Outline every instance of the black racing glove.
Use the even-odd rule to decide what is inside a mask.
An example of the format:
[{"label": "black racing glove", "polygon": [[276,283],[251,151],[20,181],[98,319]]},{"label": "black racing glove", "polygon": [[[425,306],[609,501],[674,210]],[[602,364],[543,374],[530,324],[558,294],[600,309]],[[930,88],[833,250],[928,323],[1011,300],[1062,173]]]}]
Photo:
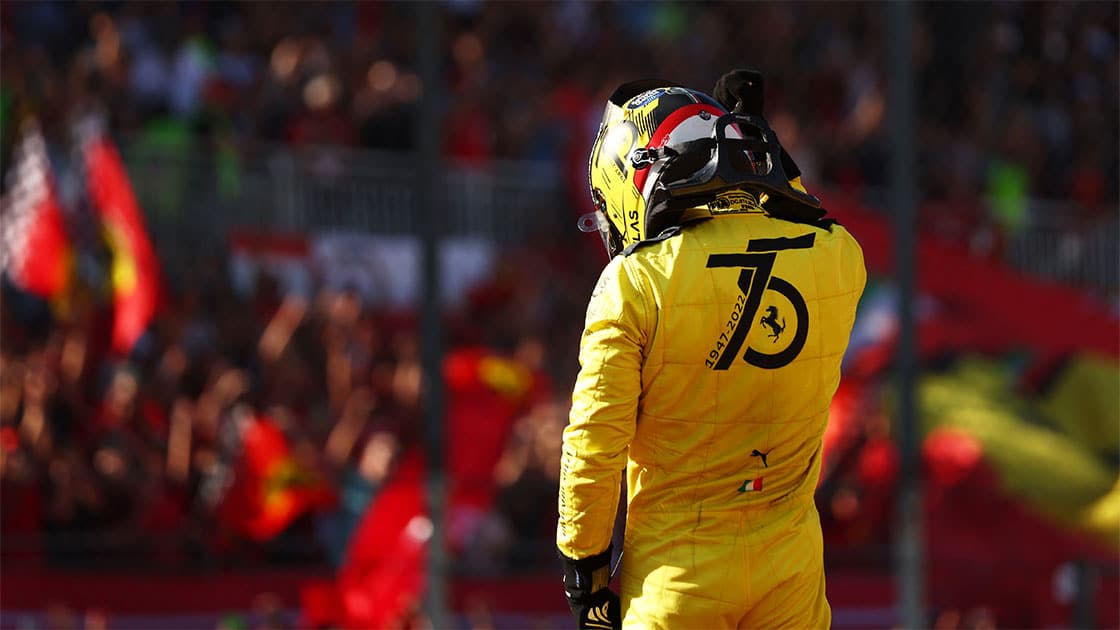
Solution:
[{"label": "black racing glove", "polygon": [[[751,114],[763,117],[764,97],[764,77],[760,72],[748,69],[734,69],[722,75],[713,88],[712,96],[730,112]],[[792,180],[800,176],[801,172],[791,156],[782,148],[780,157],[783,169],[788,179]]]},{"label": "black racing glove", "polygon": [[762,116],[764,100],[764,77],[760,72],[749,69],[734,69],[722,75],[713,88],[712,95],[728,112],[750,114]]},{"label": "black racing glove", "polygon": [[584,559],[574,560],[561,553],[564,570],[563,578],[566,596],[571,610],[580,630],[617,630],[621,628],[620,597],[608,588],[611,575],[610,563],[612,547],[608,547],[604,552]]}]

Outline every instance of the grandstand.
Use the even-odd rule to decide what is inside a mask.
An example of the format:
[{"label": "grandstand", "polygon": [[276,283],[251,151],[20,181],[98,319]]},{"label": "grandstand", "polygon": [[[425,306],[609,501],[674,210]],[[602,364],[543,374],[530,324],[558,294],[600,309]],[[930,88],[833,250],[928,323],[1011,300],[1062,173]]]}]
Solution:
[{"label": "grandstand", "polygon": [[[836,627],[891,627],[898,622],[891,561],[899,456],[892,439],[897,296],[888,197],[887,23],[877,3],[439,2],[441,83],[425,85],[416,56],[415,6],[399,2],[150,2],[0,3],[0,159],[5,259],[0,350],[0,627],[325,627],[423,622],[423,526],[416,520],[422,439],[422,222],[415,208],[415,127],[438,126],[441,146],[430,192],[439,207],[449,499],[450,606],[460,627],[568,627],[571,620],[557,585],[554,540],[558,464],[586,299],[605,260],[599,244],[574,228],[587,209],[586,160],[606,95],[622,80],[654,75],[706,89],[729,67],[751,65],[767,75],[767,118],[802,168],[806,185],[862,243],[871,275],[832,412],[818,496]],[[1115,2],[918,3],[913,44],[917,95],[919,404],[929,625],[944,628],[1120,625],[1120,250],[1120,10]],[[47,236],[32,236],[13,210],[32,198],[54,214]],[[441,119],[417,120],[425,97],[435,99]]]}]

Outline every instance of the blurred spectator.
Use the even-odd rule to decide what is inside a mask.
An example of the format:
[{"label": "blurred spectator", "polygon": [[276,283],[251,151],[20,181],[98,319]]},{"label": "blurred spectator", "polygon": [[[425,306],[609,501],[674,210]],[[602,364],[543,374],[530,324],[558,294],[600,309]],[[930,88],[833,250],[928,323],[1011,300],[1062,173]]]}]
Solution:
[{"label": "blurred spectator", "polygon": [[[311,300],[279,294],[276,284],[263,275],[250,294],[238,298],[227,276],[204,268],[174,296],[130,359],[113,358],[87,341],[106,334],[93,302],[78,304],[45,335],[35,333],[53,316],[43,310],[13,311],[27,296],[5,288],[0,373],[0,481],[3,485],[4,562],[45,562],[56,567],[170,566],[327,560],[340,565],[351,532],[395,467],[400,451],[417,447],[420,388],[419,346],[412,318],[369,307],[354,291],[322,289]],[[548,533],[549,524],[538,508],[553,492],[565,405],[551,402],[552,378],[570,378],[572,358],[553,357],[554,349],[571,345],[545,331],[563,331],[569,340],[578,334],[578,308],[592,280],[577,266],[543,268],[546,251],[511,252],[493,286],[478,287],[464,308],[470,313],[455,329],[452,348],[470,348],[482,340],[503,351],[515,372],[484,373],[498,387],[517,374],[516,389],[542,402],[520,421],[498,474],[494,515],[480,515],[469,536],[479,541],[498,532],[511,532],[518,543],[495,558],[500,564],[546,562],[551,558],[533,557],[533,540]],[[307,474],[324,475],[339,497],[331,509],[309,501],[310,512],[270,525],[244,525],[253,513],[244,484],[255,469],[269,479],[268,464],[245,466],[245,457],[265,457],[248,442],[253,422],[276,427],[283,442],[278,453]],[[531,268],[544,284],[525,276]],[[274,532],[258,539],[251,532]]]},{"label": "blurred spectator", "polygon": [[[769,77],[768,114],[809,176],[856,188],[883,185],[885,23],[881,11],[868,4],[744,6],[733,2],[710,5],[557,2],[531,7],[499,3],[449,4],[443,43],[446,85],[432,87],[449,106],[444,124],[447,156],[481,164],[495,158],[561,158],[581,170],[589,121],[597,118],[595,94],[628,77],[659,75],[688,84],[708,85],[730,65],[755,65]],[[325,6],[297,3],[275,12],[250,3],[90,4],[81,8],[17,3],[5,8],[5,93],[56,126],[94,98],[108,105],[119,133],[140,132],[168,115],[198,137],[211,133],[215,114],[228,121],[226,141],[208,146],[211,152],[275,141],[311,146],[360,144],[371,148],[404,149],[411,144],[411,107],[424,89],[411,69],[411,12],[407,4],[336,3]],[[1090,209],[1116,203],[1118,154],[1116,143],[1118,100],[1117,10],[1115,4],[1046,2],[1029,4],[921,5],[915,42],[923,145],[933,158],[921,161],[925,186],[934,194],[944,169],[968,169],[992,199],[995,220],[1012,231],[1027,218],[1024,196],[1071,199]],[[747,19],[769,25],[744,42],[736,29]],[[342,169],[338,158],[320,155],[318,170]],[[639,57],[621,45],[635,38],[642,43]]]},{"label": "blurred spectator", "polygon": [[[305,159],[306,177],[326,201],[350,194],[333,185],[354,166],[348,148],[403,152],[412,148],[417,98],[434,92],[446,107],[442,137],[447,159],[478,171],[504,159],[549,161],[566,191],[573,218],[586,202],[586,157],[605,93],[623,80],[652,75],[703,87],[731,66],[756,66],[767,75],[767,116],[804,171],[808,186],[826,184],[851,195],[871,195],[886,182],[885,28],[881,7],[869,3],[561,3],[452,2],[443,4],[443,85],[422,85],[413,66],[412,15],[409,3],[217,3],[2,3],[0,11],[0,163],[8,165],[15,120],[33,112],[53,145],[65,146],[71,120],[94,106],[110,112],[114,132],[130,138],[133,162],[153,165],[141,204],[153,221],[213,242],[209,223],[184,216],[191,207],[207,207],[190,164],[204,163],[218,193],[231,196],[256,173],[245,157],[284,144]],[[108,357],[106,315],[92,288],[63,316],[5,284],[0,307],[0,559],[6,567],[208,567],[343,563],[349,537],[406,450],[418,444],[421,383],[416,314],[372,307],[350,288],[290,290],[267,273],[235,291],[223,256],[196,255],[178,272],[167,306],[131,358]],[[1000,259],[1024,225],[1047,218],[1036,199],[1056,199],[1073,210],[1069,258],[1100,221],[1116,217],[1120,103],[1117,3],[921,3],[915,36],[923,232],[982,256]],[[533,404],[517,418],[495,474],[493,507],[470,518],[460,568],[488,574],[555,566],[551,543],[560,445],[586,299],[600,264],[581,245],[549,235],[503,252],[492,277],[447,319],[452,351],[482,345],[532,374]],[[299,513],[272,540],[254,540],[222,520],[222,506],[244,470],[245,422],[263,418],[279,429],[294,467],[323,479],[337,494],[337,504]],[[837,546],[867,544],[887,537],[896,463],[884,430],[875,429],[823,492],[826,533]],[[987,627],[988,610],[946,611],[938,627]],[[262,598],[254,608],[260,627],[284,627],[273,600]],[[58,625],[74,625],[73,612],[60,607],[50,613]],[[229,618],[223,627],[248,627],[245,618]]]}]

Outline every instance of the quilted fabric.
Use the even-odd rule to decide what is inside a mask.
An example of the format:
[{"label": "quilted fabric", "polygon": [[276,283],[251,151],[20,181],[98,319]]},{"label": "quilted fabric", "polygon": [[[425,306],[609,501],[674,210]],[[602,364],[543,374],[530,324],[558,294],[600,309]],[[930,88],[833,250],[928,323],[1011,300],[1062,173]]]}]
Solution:
[{"label": "quilted fabric", "polygon": [[609,543],[619,497],[621,470],[627,470],[628,525],[644,521],[660,523],[659,531],[647,539],[669,544],[707,513],[751,511],[798,499],[809,503],[819,476],[821,440],[866,275],[861,248],[840,224],[828,229],[773,219],[763,214],[722,215],[684,228],[676,235],[635,248],[631,255],[615,257],[604,270],[589,303],[580,352],[581,367],[563,447],[558,546],[564,554],[575,559],[601,552]]}]

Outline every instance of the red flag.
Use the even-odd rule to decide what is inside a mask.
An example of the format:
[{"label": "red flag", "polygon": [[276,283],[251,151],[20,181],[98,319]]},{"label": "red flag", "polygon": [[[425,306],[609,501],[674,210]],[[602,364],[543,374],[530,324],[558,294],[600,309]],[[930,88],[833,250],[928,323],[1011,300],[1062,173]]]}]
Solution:
[{"label": "red flag", "polygon": [[98,133],[84,144],[86,175],[91,199],[101,220],[105,235],[112,253],[111,275],[114,300],[113,351],[123,354],[128,354],[155,314],[161,288],[159,263],[148,235],[143,217],[119,154],[109,138]]},{"label": "red flag", "polygon": [[424,464],[419,452],[413,451],[404,456],[395,475],[382,489],[363,517],[348,546],[346,562],[339,572],[338,583],[343,619],[333,620],[347,628],[372,628],[401,627],[413,609],[419,604],[425,584],[426,543],[431,534],[432,526],[426,515],[423,486]]},{"label": "red flag", "polygon": [[470,529],[474,524],[468,514],[471,510],[481,514],[490,508],[495,493],[494,470],[505,448],[508,437],[518,416],[528,408],[534,385],[532,372],[517,361],[501,357],[482,347],[464,347],[452,351],[444,361],[444,374],[447,387],[447,467],[452,480],[449,502],[462,512],[463,522],[454,523],[450,532],[452,546],[457,548],[465,534],[462,529]]},{"label": "red flag", "polygon": [[9,175],[9,188],[1,203],[3,220],[2,237],[3,248],[0,252],[0,269],[8,273],[13,282],[22,289],[47,299],[58,298],[64,294],[69,282],[72,265],[72,252],[55,188],[45,144],[37,124],[31,120],[24,125],[23,136],[13,155],[14,164]]},{"label": "red flag", "polygon": [[234,531],[248,538],[259,541],[267,541],[280,533],[299,517],[308,511],[333,504],[336,497],[326,478],[302,465],[292,456],[288,439],[271,419],[259,415],[249,420],[242,434],[242,453],[235,470],[234,483],[224,498],[220,511],[220,519]]},{"label": "red flag", "polygon": [[[424,459],[418,451],[406,452],[393,477],[383,486],[348,543],[346,561],[339,573],[337,599],[326,598],[321,585],[312,585],[308,600],[338,602],[342,618],[333,620],[348,628],[399,627],[420,602],[425,584],[426,543],[431,533],[424,497]],[[497,356],[484,348],[460,348],[449,354],[443,365],[448,397],[446,474],[450,482],[445,541],[452,555],[463,547],[493,502],[495,490],[494,473],[512,426],[533,392],[533,375],[524,365]],[[306,613],[321,618],[330,614],[330,606],[318,606]]]}]

